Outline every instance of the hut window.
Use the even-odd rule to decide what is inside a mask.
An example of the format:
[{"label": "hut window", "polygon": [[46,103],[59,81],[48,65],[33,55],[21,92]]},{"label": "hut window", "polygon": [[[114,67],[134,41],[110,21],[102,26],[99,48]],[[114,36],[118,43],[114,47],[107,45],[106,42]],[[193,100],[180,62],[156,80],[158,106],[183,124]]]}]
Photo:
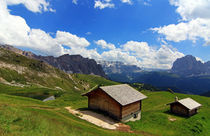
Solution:
[{"label": "hut window", "polygon": [[134,114],[134,116],[132,117],[137,118],[138,116],[138,114]]}]

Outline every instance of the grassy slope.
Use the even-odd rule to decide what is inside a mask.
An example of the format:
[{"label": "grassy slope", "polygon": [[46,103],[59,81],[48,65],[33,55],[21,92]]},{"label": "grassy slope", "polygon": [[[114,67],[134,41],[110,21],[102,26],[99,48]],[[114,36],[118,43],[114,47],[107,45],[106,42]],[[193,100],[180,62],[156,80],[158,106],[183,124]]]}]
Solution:
[{"label": "grassy slope", "polygon": [[[24,88],[18,87],[8,87],[0,84],[0,93],[7,92],[5,93],[16,95],[26,96],[34,98],[43,99],[51,95],[60,96],[62,95],[63,98],[69,97],[71,94],[73,98],[75,95],[79,95],[90,89],[96,85],[101,84],[109,85],[110,84],[116,84],[116,82],[110,81],[105,79],[98,76],[90,75],[72,74],[72,75],[64,73],[64,72],[57,69],[40,61],[33,59],[31,59],[8,50],[0,48],[0,65],[6,65],[6,67],[0,66],[0,83],[2,79],[10,83],[26,85]],[[58,104],[62,102],[56,103]]]},{"label": "grassy slope", "polygon": [[206,96],[210,97],[210,91],[207,92],[202,94],[202,96]]},{"label": "grassy slope", "polygon": [[[70,90],[75,90],[75,85],[78,89],[83,87],[79,84],[77,84],[77,79],[72,78],[67,74],[47,64],[40,61],[34,59],[30,59],[26,57],[4,49],[0,48],[0,62],[2,62],[14,68],[2,67],[0,67],[0,76],[4,79],[9,82],[21,83],[22,84],[32,83],[34,85],[41,85],[47,87],[53,88],[58,87],[62,88],[65,90],[72,89]],[[17,71],[19,70],[20,72]]]},{"label": "grassy slope", "polygon": [[66,111],[62,108],[56,108],[37,100],[33,100],[29,98],[13,96],[2,94],[0,96],[1,101],[0,102],[0,136],[29,136],[27,135],[35,136],[75,136],[75,135],[79,136],[88,135],[92,136],[97,135],[123,135],[123,133],[118,132],[114,131],[110,131],[102,129],[82,120],[78,119],[77,117],[73,116]]},{"label": "grassy slope", "polygon": [[[166,136],[170,135],[177,136],[177,135],[182,136],[193,136],[191,135],[209,136],[210,134],[210,98],[194,95],[176,94],[180,99],[183,98],[190,97],[197,101],[203,105],[201,109],[199,110],[199,114],[193,116],[189,118],[182,117],[174,115],[173,115],[167,111],[169,111],[169,106],[164,105],[171,102],[174,100],[174,95],[171,94],[167,92],[152,92],[144,91],[143,93],[147,95],[148,97],[149,98],[143,101],[143,106],[142,119],[139,121],[134,122],[130,122],[128,123],[133,129],[134,130],[144,131],[152,133],[158,135],[162,135]],[[169,121],[169,118],[174,118],[177,120],[173,122]]]},{"label": "grassy slope", "polygon": [[[172,94],[165,92],[154,92],[142,91],[149,97],[143,103],[142,120],[128,123],[135,132],[134,134],[131,134],[113,131],[101,129],[68,113],[64,108],[66,106],[71,106],[75,108],[87,108],[87,98],[80,95],[93,87],[100,84],[107,85],[118,84],[116,83],[97,76],[76,74],[71,75],[71,77],[63,72],[58,70],[39,61],[26,58],[26,57],[17,55],[13,53],[0,50],[0,60],[7,63],[26,67],[30,70],[22,74],[16,72],[15,70],[0,68],[0,76],[9,82],[14,81],[18,83],[24,84],[28,85],[24,87],[17,87],[0,84],[0,135],[17,136],[26,136],[30,135],[38,136],[49,135],[53,136],[76,135],[141,135],[169,135],[173,136],[182,135],[186,136],[197,135],[205,136],[210,135],[210,98],[193,95],[192,96],[180,94],[177,94],[180,98],[191,97],[201,103],[203,106],[200,111],[200,113],[190,118],[179,117],[168,113],[169,107],[164,105],[174,100],[174,96]],[[55,101],[44,102],[37,100],[31,98],[41,99],[51,95],[59,96]],[[174,122],[169,122],[168,117],[178,119]],[[46,74],[49,76],[39,76],[40,72]],[[57,86],[65,90],[56,89]],[[19,97],[21,96],[25,96],[33,98]]]},{"label": "grassy slope", "polygon": [[[50,135],[54,136],[65,135],[129,135],[149,135],[182,136],[190,136],[195,135],[206,136],[210,135],[210,108],[210,98],[201,96],[191,95],[177,94],[179,98],[191,97],[202,104],[204,106],[199,110],[199,114],[195,115],[190,118],[181,117],[173,115],[169,113],[168,114],[169,106],[164,105],[174,100],[174,96],[167,92],[155,92],[143,91],[143,93],[147,95],[148,99],[144,100],[143,103],[142,119],[139,121],[126,123],[136,132],[132,134],[101,129],[68,113],[64,108],[66,106],[71,106],[75,108],[87,108],[87,98],[83,97],[75,93],[67,93],[63,95],[54,101],[44,102],[37,100],[29,98],[9,95],[5,94],[0,94],[0,135],[15,135],[19,136],[30,135],[35,136],[40,135]],[[167,119],[170,118],[175,118],[177,121],[172,122]]]},{"label": "grassy slope", "polygon": [[[39,100],[31,99],[38,94],[41,96],[47,94],[54,94],[57,90],[42,87],[32,86],[21,88],[23,87],[17,87],[1,84],[0,85],[0,135],[5,135],[26,136],[30,135],[35,136],[41,136],[45,135],[58,136],[90,135],[128,135],[123,133],[114,131],[110,131],[99,128],[68,113],[64,108],[66,106],[71,106],[77,108],[81,108],[87,107],[87,98],[80,95],[88,90],[76,91],[70,89],[65,92],[59,97],[55,101],[43,102]],[[91,79],[89,87],[93,87],[99,83],[99,82],[108,85],[116,83],[97,76],[74,74],[74,78],[78,77],[78,81],[82,83],[86,83],[86,81]],[[32,96],[32,98],[21,97],[19,96],[13,96],[15,95]]]}]

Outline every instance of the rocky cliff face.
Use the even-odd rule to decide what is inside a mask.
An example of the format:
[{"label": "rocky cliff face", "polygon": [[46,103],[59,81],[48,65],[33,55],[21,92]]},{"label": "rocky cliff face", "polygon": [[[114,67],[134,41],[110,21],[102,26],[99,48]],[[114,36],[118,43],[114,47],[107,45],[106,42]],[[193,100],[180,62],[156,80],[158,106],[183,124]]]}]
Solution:
[{"label": "rocky cliff face", "polygon": [[205,63],[204,64],[208,72],[209,71],[210,73],[210,61],[209,61]]},{"label": "rocky cliff face", "polygon": [[101,66],[102,65],[97,64],[95,60],[93,59],[84,58],[80,55],[70,55],[66,54],[59,57],[47,56],[36,56],[37,59],[42,60],[53,66],[58,68],[68,73],[74,73],[89,74],[98,75],[103,77],[107,77],[106,76]]},{"label": "rocky cliff face", "polygon": [[21,50],[9,45],[0,45],[0,48],[2,48],[12,51],[16,53],[30,58],[34,58],[36,55],[31,52]]},{"label": "rocky cliff face", "polygon": [[105,73],[102,68],[101,65],[97,64],[95,60],[86,58],[84,58],[80,55],[68,55],[68,54],[60,56],[61,57],[45,56],[37,56],[37,55],[32,53],[32,52],[23,51],[12,46],[6,45],[0,45],[0,48],[3,48],[14,52],[21,55],[27,56],[27,57],[36,59],[41,60],[55,67],[68,73],[74,73],[89,74],[98,75],[104,77],[106,77]]},{"label": "rocky cliff face", "polygon": [[127,65],[122,62],[116,61],[98,61],[99,64],[102,65],[103,69],[105,72],[105,73],[110,74],[118,74],[125,73],[123,74],[134,73],[140,72],[142,71],[141,68],[140,68],[135,65]]},{"label": "rocky cliff face", "polygon": [[195,76],[206,75],[210,75],[210,62],[203,63],[200,61],[196,60],[196,58],[195,57],[191,55],[187,55],[187,56],[177,59],[173,64],[173,66],[171,70],[172,72],[182,76]]}]

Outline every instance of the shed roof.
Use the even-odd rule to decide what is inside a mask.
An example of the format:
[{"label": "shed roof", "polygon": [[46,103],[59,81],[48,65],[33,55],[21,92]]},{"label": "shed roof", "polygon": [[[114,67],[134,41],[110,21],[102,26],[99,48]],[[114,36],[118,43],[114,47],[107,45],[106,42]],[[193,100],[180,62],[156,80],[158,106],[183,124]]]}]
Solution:
[{"label": "shed roof", "polygon": [[[175,102],[172,103],[176,103],[177,102],[181,104],[190,110],[197,108],[200,108],[198,107],[203,106],[194,100],[190,98],[186,98],[184,99],[179,100]],[[172,104],[171,102],[170,104]]]},{"label": "shed roof", "polygon": [[144,99],[148,97],[146,96],[130,86],[126,84],[119,84],[121,85],[116,85],[108,86],[98,87],[101,89],[105,92],[111,97],[115,100],[120,104],[123,106],[130,104],[134,102],[136,102]]}]

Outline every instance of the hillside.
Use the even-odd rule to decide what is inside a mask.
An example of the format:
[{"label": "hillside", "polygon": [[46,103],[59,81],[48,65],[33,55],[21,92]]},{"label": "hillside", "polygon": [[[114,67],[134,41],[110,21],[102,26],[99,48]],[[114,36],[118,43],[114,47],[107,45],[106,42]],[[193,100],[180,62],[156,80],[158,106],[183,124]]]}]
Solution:
[{"label": "hillside", "polygon": [[[134,135],[147,136],[190,136],[194,135],[199,136],[206,136],[210,135],[210,107],[210,98],[193,95],[189,95],[177,94],[179,98],[191,97],[203,105],[198,114],[193,116],[190,118],[181,117],[168,113],[169,107],[164,104],[174,101],[174,95],[167,92],[157,92],[144,91],[142,92],[149,97],[143,103],[142,119],[139,121],[126,123],[131,126],[133,133],[124,132],[107,130],[98,127],[74,116],[67,112],[63,107],[67,105],[76,108],[87,108],[87,99],[79,95],[72,93],[72,94],[58,99],[54,101],[44,102],[37,100],[29,98],[17,96],[13,96],[5,94],[0,93],[0,135],[4,135],[8,136],[12,135],[21,136],[25,136],[29,135],[36,136],[48,135],[55,136],[81,136],[85,135],[96,136],[107,136],[105,135],[114,136],[136,136]],[[171,122],[170,119],[176,120]]]},{"label": "hillside", "polygon": [[21,50],[16,48],[12,46],[6,45],[0,45],[0,48],[11,51],[17,54],[25,56],[29,58],[32,58],[43,61],[54,67],[55,67],[67,73],[74,73],[87,74],[98,75],[103,77],[107,77],[106,76],[100,64],[99,66],[94,59],[85,58],[80,55],[70,55],[66,54],[58,57],[50,56],[43,56],[39,55],[39,56],[31,52]]},{"label": "hillside", "polygon": [[1,48],[0,49],[0,72],[1,82],[18,86],[33,86],[31,85],[39,86],[43,86],[53,88],[59,88],[63,89],[72,88],[72,89],[76,87],[80,88],[81,86],[77,85],[75,81],[71,75],[66,74],[63,72],[49,65],[48,65],[42,61],[34,60],[36,59],[31,59],[8,50]]},{"label": "hillside", "polygon": [[[99,76],[91,75],[86,75],[84,79],[83,76],[79,74],[68,74],[64,72],[45,63],[45,62],[23,56],[24,55],[16,54],[15,52],[2,48],[0,48],[0,83],[3,85],[8,85],[16,87],[23,92],[25,91],[26,92],[31,94],[38,95],[32,97],[40,97],[38,96],[44,94],[47,96],[45,97],[50,96],[49,91],[55,95],[60,96],[61,94],[65,94],[67,92],[80,92],[80,93],[93,87],[98,83],[99,78],[101,82],[105,82],[104,84],[108,83],[109,84],[115,84],[115,82],[113,82]],[[85,80],[89,78],[93,80],[90,82]],[[36,94],[37,89],[40,90],[40,94]],[[30,91],[26,91],[29,89],[30,87]],[[30,95],[28,94],[23,94],[26,95]]]},{"label": "hillside", "polygon": [[210,91],[209,91],[207,92],[206,92],[200,95],[210,97]]},{"label": "hillside", "polygon": [[[71,74],[67,74],[41,61],[29,58],[4,49],[0,49],[0,111],[0,136],[29,136],[27,135],[35,136],[70,136],[83,136],[87,135],[92,136],[133,136],[137,135],[148,136],[175,136],[179,135],[188,136],[196,135],[201,136],[206,136],[210,135],[210,98],[193,95],[175,94],[180,98],[191,97],[203,105],[200,111],[199,109],[199,114],[195,115],[190,118],[181,117],[173,115],[168,112],[169,108],[166,104],[174,100],[174,96],[168,92],[154,92],[143,90],[143,93],[149,97],[143,101],[142,114],[142,119],[139,121],[126,123],[131,126],[132,133],[102,129],[71,114],[65,109],[66,105],[76,109],[82,109],[87,108],[88,104],[87,98],[80,95],[97,85],[112,85],[117,83],[95,75]],[[40,101],[52,95],[56,97],[55,100],[44,102]],[[135,87],[141,88],[141,84],[134,84]],[[174,122],[170,121],[171,118],[176,120]]]}]

